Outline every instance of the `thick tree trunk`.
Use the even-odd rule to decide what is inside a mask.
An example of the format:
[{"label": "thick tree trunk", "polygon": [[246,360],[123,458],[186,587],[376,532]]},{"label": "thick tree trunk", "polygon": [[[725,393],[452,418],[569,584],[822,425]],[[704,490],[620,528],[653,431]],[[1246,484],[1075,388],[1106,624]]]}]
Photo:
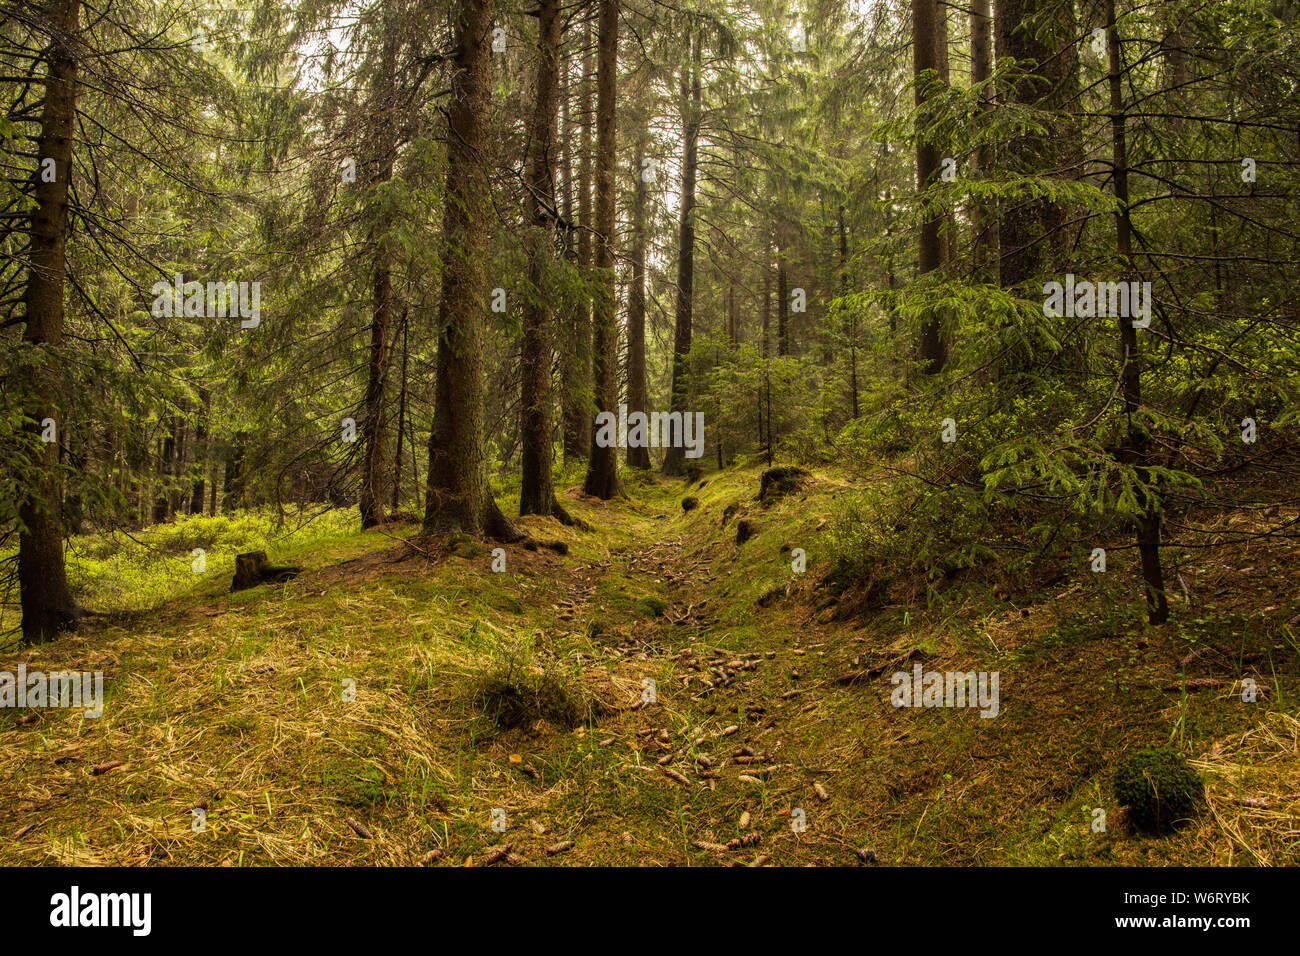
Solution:
[{"label": "thick tree trunk", "polygon": [[[386,473],[388,465],[386,443],[386,389],[390,366],[390,338],[392,299],[391,255],[386,243],[385,226],[376,210],[371,210],[369,245],[373,256],[370,344],[362,430],[362,468],[359,507],[362,529],[383,523]],[[374,150],[371,160],[370,189],[375,191],[391,180],[394,168],[396,144],[391,113],[397,40],[396,27],[385,11],[380,21],[383,34],[379,70],[371,97],[371,138]]]},{"label": "thick tree trunk", "polygon": [[551,415],[552,317],[549,294],[545,286],[556,247],[554,143],[554,133],[558,103],[561,30],[560,0],[540,0],[538,11],[539,27],[534,109],[528,135],[524,205],[529,232],[526,241],[529,254],[529,283],[532,289],[523,307],[521,354],[521,456],[522,470],[520,514],[553,515],[566,523],[573,521],[555,499],[552,477],[552,419]]},{"label": "thick tree trunk", "polygon": [[493,4],[488,0],[461,0],[456,9],[455,44],[456,53],[448,118],[448,163],[444,210],[445,259],[442,277],[434,418],[431,431],[424,531],[428,534],[459,531],[514,541],[523,536],[496,507],[489,484],[485,429],[484,326],[488,292],[484,264],[490,207],[489,185],[484,165],[488,144],[489,109],[493,67],[490,50]]},{"label": "thick tree trunk", "polygon": [[[646,254],[647,232],[646,225],[647,185],[643,178],[643,162],[645,158],[646,138],[644,132],[638,140],[634,168],[635,179],[632,218],[632,246],[630,251],[631,279],[628,294],[628,413],[639,411],[645,413],[649,411],[646,360],[645,324],[646,312]],[[649,448],[640,445],[627,448],[626,458],[628,466],[649,470],[652,466]]]},{"label": "thick tree trunk", "polygon": [[[615,302],[615,260],[616,84],[618,49],[618,3],[614,0],[599,0],[597,84],[597,134],[595,228],[597,236],[596,264],[599,274],[600,289],[593,308],[593,368],[598,410],[617,414],[618,343]],[[607,500],[619,493],[616,443],[600,443],[594,421],[590,423],[591,451],[584,486],[585,493]]]},{"label": "thick tree trunk", "polygon": [[[1055,111],[1059,115],[1047,132],[1027,132],[1014,137],[998,160],[999,168],[1013,174],[1038,175],[1049,174],[1068,179],[1077,178],[1081,170],[1082,152],[1079,123],[1064,111],[1077,108],[1078,82],[1077,36],[1072,5],[1054,0],[996,0],[995,32],[998,58],[1030,61],[1029,72],[998,92],[1013,103]],[[1071,238],[1065,227],[1069,211],[1061,204],[1041,197],[1003,201],[999,223],[1000,281],[1003,287],[1029,292],[1040,269],[1049,262],[1049,252],[1059,259]],[[1054,14],[1049,20],[1042,15],[1049,10]]]},{"label": "thick tree trunk", "polygon": [[25,457],[25,494],[18,504],[20,524],[18,570],[23,642],[45,641],[76,626],[81,614],[68,586],[63,551],[62,497],[58,466],[59,442],[41,443],[42,420],[52,418],[59,429],[65,427],[57,354],[63,335],[68,201],[77,78],[76,44],[79,38],[79,0],[48,0],[44,19],[51,34],[38,155],[54,161],[55,176],[51,183],[35,176],[29,265],[24,295],[25,317],[23,340],[32,355],[23,388],[31,451]]},{"label": "thick tree trunk", "polygon": [[[934,71],[937,76],[940,66],[938,51],[938,13],[936,0],[912,0],[914,77],[919,80],[925,71]],[[939,150],[933,139],[927,101],[919,85],[915,92],[915,102],[919,113],[917,136],[917,180],[919,192],[924,195],[938,179],[940,160]],[[937,310],[931,310],[923,320],[919,345],[919,356],[926,374],[934,374],[941,371],[946,361],[946,353],[942,335],[942,317]],[[939,268],[942,263],[942,249],[940,232],[941,216],[932,212],[922,221],[918,250],[918,275],[924,275]]]},{"label": "thick tree trunk", "polygon": [[[683,137],[683,174],[679,213],[679,240],[670,410],[686,416],[690,394],[690,352],[692,345],[693,327],[695,230],[694,219],[702,90],[700,71],[700,38],[696,35],[690,65],[684,70],[681,82]],[[685,449],[678,444],[666,448],[662,471],[666,475],[679,476],[685,473]]]},{"label": "thick tree trunk", "polygon": [[[1168,607],[1159,552],[1161,529],[1160,507],[1153,477],[1145,464],[1150,458],[1150,438],[1146,422],[1142,421],[1141,355],[1132,318],[1123,316],[1119,318],[1122,355],[1121,377],[1126,427],[1125,437],[1116,457],[1122,462],[1137,466],[1137,472],[1146,489],[1143,511],[1137,518],[1137,539],[1150,623],[1163,624],[1168,619]],[[1107,0],[1108,79],[1112,128],[1114,175],[1114,193],[1119,207],[1116,214],[1117,252],[1126,265],[1125,282],[1133,279],[1129,201],[1126,126],[1122,89],[1122,50],[1116,23],[1114,0]]]}]

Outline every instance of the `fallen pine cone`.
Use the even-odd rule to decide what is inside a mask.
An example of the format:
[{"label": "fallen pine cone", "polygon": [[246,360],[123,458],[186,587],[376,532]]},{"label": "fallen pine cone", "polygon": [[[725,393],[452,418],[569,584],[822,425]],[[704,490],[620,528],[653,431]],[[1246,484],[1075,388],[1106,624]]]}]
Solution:
[{"label": "fallen pine cone", "polygon": [[97,765],[91,768],[91,775],[98,776],[107,773],[117,768],[125,766],[125,761],[115,760]]},{"label": "fallen pine cone", "polygon": [[352,817],[346,817],[345,822],[355,831],[357,835],[364,839],[374,839],[373,833],[366,827]]},{"label": "fallen pine cone", "polygon": [[564,840],[547,847],[545,852],[549,855],[554,855],[566,852],[570,850],[575,846],[572,840]]},{"label": "fallen pine cone", "polygon": [[690,786],[690,780],[678,771],[668,767],[661,767],[662,772],[671,779],[684,786]]},{"label": "fallen pine cone", "polygon": [[512,844],[505,844],[498,847],[494,847],[485,854],[481,865],[486,866],[492,865],[511,855],[512,848]]},{"label": "fallen pine cone", "polygon": [[728,852],[730,847],[726,845],[697,840],[692,843],[692,846],[698,849],[711,852]]}]

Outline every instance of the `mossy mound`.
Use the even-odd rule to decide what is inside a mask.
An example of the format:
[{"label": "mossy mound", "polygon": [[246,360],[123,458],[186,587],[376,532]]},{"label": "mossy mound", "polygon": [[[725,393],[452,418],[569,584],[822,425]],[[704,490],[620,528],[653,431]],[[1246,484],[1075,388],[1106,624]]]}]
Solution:
[{"label": "mossy mound", "polygon": [[551,674],[513,669],[485,677],[474,691],[474,704],[501,729],[508,730],[542,720],[567,728],[575,727],[584,720],[584,708],[579,697],[569,690],[561,681]]},{"label": "mossy mound", "polygon": [[1187,819],[1203,799],[1204,792],[1202,780],[1188,765],[1183,754],[1167,746],[1141,749],[1125,758],[1114,772],[1114,787],[1118,803],[1127,809],[1130,818],[1138,829],[1154,832],[1170,829],[1177,821]]},{"label": "mossy mound", "polygon": [[788,466],[770,468],[763,472],[760,478],[760,490],[757,499],[764,502],[774,501],[797,490],[803,480],[809,477],[809,473],[800,468]]}]

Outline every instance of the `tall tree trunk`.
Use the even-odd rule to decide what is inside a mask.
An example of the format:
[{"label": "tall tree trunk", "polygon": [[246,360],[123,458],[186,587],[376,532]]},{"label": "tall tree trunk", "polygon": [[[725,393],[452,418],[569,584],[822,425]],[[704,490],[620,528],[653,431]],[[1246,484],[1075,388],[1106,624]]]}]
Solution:
[{"label": "tall tree trunk", "polygon": [[[362,529],[369,528],[384,522],[383,508],[387,463],[386,436],[386,388],[390,365],[389,350],[392,304],[391,255],[386,239],[386,229],[377,209],[372,209],[369,242],[373,257],[372,283],[371,336],[365,396],[365,418],[362,428],[362,470],[359,506]],[[373,194],[391,180],[394,168],[396,146],[392,114],[397,26],[384,9],[379,28],[383,31],[379,70],[371,96],[372,138],[375,152],[371,158],[372,176],[370,182],[372,202],[378,202]]]},{"label": "tall tree trunk", "polygon": [[[914,77],[919,81],[926,71],[938,73],[940,65],[938,54],[938,14],[936,0],[912,0]],[[919,192],[923,195],[937,182],[940,164],[939,150],[933,139],[932,121],[925,94],[919,83],[915,91],[915,102],[919,112],[917,136],[917,179]],[[930,310],[923,320],[918,353],[927,374],[935,374],[942,370],[946,360],[946,353],[942,335],[942,315],[936,310]],[[940,228],[942,216],[933,211],[922,221],[918,251],[918,275],[924,275],[939,268],[942,263]]]},{"label": "tall tree trunk", "polygon": [[529,232],[526,238],[530,291],[523,308],[521,354],[521,483],[520,514],[553,515],[567,524],[573,521],[555,499],[552,477],[552,419],[551,415],[552,319],[549,291],[545,288],[556,246],[554,134],[558,104],[561,28],[560,0],[540,0],[537,11],[539,26],[534,108],[529,128],[524,205]]},{"label": "tall tree trunk", "polygon": [[[593,395],[591,304],[584,294],[570,311],[565,325],[566,341],[561,356],[564,454],[566,461],[586,460],[591,439]],[[578,102],[580,129],[577,199],[579,227],[577,233],[577,262],[584,279],[588,278],[592,261],[591,241],[592,229],[591,183],[592,171],[592,107],[593,59],[590,49],[592,40],[590,20],[585,22],[582,42]]]},{"label": "tall tree trunk", "polygon": [[[1057,115],[1046,132],[1030,131],[1015,135],[999,157],[998,167],[1014,174],[1037,175],[1050,174],[1069,179],[1078,177],[1082,159],[1079,123],[1063,111],[1077,107],[1078,65],[1073,5],[1055,0],[996,0],[995,32],[998,59],[1030,61],[1028,73],[1000,88],[998,93],[1013,103],[1055,111]],[[1002,201],[999,223],[1000,281],[1004,288],[1030,291],[1037,273],[1049,260],[1049,253],[1059,258],[1069,238],[1064,227],[1068,212],[1063,205],[1041,197]],[[1052,18],[1044,18],[1044,11],[1052,12]]]},{"label": "tall tree trunk", "polygon": [[[644,180],[643,161],[645,157],[647,134],[643,131],[638,140],[634,169],[635,178],[632,217],[632,246],[630,251],[631,279],[628,294],[628,412],[649,413],[646,360],[645,324],[646,312],[646,254],[647,232],[646,225],[647,185]],[[638,445],[627,449],[626,459],[628,466],[650,470],[652,463],[648,447]]]},{"label": "tall tree trunk", "polygon": [[45,641],[76,626],[81,614],[68,586],[64,561],[61,483],[58,468],[58,442],[41,443],[42,420],[50,417],[61,430],[65,425],[57,355],[63,332],[69,183],[78,67],[74,47],[79,38],[79,0],[48,0],[44,17],[51,35],[38,156],[54,160],[55,177],[51,183],[35,176],[29,265],[24,296],[25,313],[24,344],[32,351],[23,388],[30,450],[25,457],[25,493],[18,504],[20,524],[18,567],[23,642]]},{"label": "tall tree trunk", "polygon": [[[599,275],[600,288],[593,308],[593,368],[598,411],[609,412],[617,416],[617,388],[618,344],[615,303],[615,261],[616,81],[618,53],[618,0],[599,0],[597,84],[597,135],[595,229],[597,236],[596,265]],[[598,433],[593,421],[590,425],[591,448],[584,488],[587,494],[607,500],[619,493],[616,441],[604,444],[597,440]]]},{"label": "tall tree trunk", "polygon": [[[691,38],[694,45],[689,65],[684,68],[680,86],[684,137],[683,154],[683,175],[679,214],[679,241],[670,410],[685,416],[690,395],[690,354],[693,332],[694,262],[695,231],[694,218],[702,94],[700,36]],[[662,471],[666,475],[678,476],[685,473],[685,449],[678,444],[666,448]]]},{"label": "tall tree trunk", "polygon": [[438,322],[439,334],[435,391],[435,409],[430,444],[424,533],[463,532],[517,541],[523,535],[506,519],[494,502],[489,483],[485,427],[484,332],[487,292],[484,266],[490,210],[489,183],[483,165],[488,144],[488,118],[493,68],[490,50],[493,3],[489,0],[460,0],[455,13],[455,65],[448,116],[448,156],[443,235],[446,244]]},{"label": "tall tree trunk", "polygon": [[[989,204],[981,200],[973,203],[971,210],[973,241],[973,262],[975,276],[982,281],[997,282],[997,262],[996,251],[997,237],[996,224],[990,213]],[[971,84],[986,83],[992,76],[991,21],[991,0],[972,0],[969,16],[971,39]],[[988,143],[978,145],[973,158],[972,174],[978,175],[986,173],[992,165],[992,151]],[[979,111],[986,115],[992,108],[992,95],[987,90],[979,95]]]},{"label": "tall tree trunk", "polygon": [[[1168,607],[1159,552],[1161,529],[1159,502],[1153,477],[1145,464],[1150,458],[1150,438],[1147,422],[1142,420],[1141,355],[1132,317],[1121,316],[1119,320],[1122,354],[1121,378],[1126,427],[1125,435],[1116,457],[1123,463],[1134,466],[1145,489],[1142,513],[1137,516],[1137,539],[1150,623],[1163,624],[1168,619]],[[1130,281],[1134,274],[1131,244],[1125,111],[1122,92],[1122,52],[1116,21],[1114,0],[1107,0],[1107,24],[1108,78],[1112,127],[1114,192],[1118,207],[1116,214],[1117,252],[1127,269],[1122,281]]]}]

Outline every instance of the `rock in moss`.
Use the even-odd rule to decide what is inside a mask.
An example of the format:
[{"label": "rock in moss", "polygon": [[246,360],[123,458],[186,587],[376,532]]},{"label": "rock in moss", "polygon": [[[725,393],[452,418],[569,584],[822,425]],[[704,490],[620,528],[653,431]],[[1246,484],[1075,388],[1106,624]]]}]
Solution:
[{"label": "rock in moss", "polygon": [[1118,803],[1127,809],[1130,818],[1138,829],[1154,832],[1170,829],[1177,821],[1189,818],[1203,798],[1204,793],[1202,780],[1187,764],[1185,756],[1167,745],[1139,750],[1124,759],[1114,772],[1114,787]]}]

